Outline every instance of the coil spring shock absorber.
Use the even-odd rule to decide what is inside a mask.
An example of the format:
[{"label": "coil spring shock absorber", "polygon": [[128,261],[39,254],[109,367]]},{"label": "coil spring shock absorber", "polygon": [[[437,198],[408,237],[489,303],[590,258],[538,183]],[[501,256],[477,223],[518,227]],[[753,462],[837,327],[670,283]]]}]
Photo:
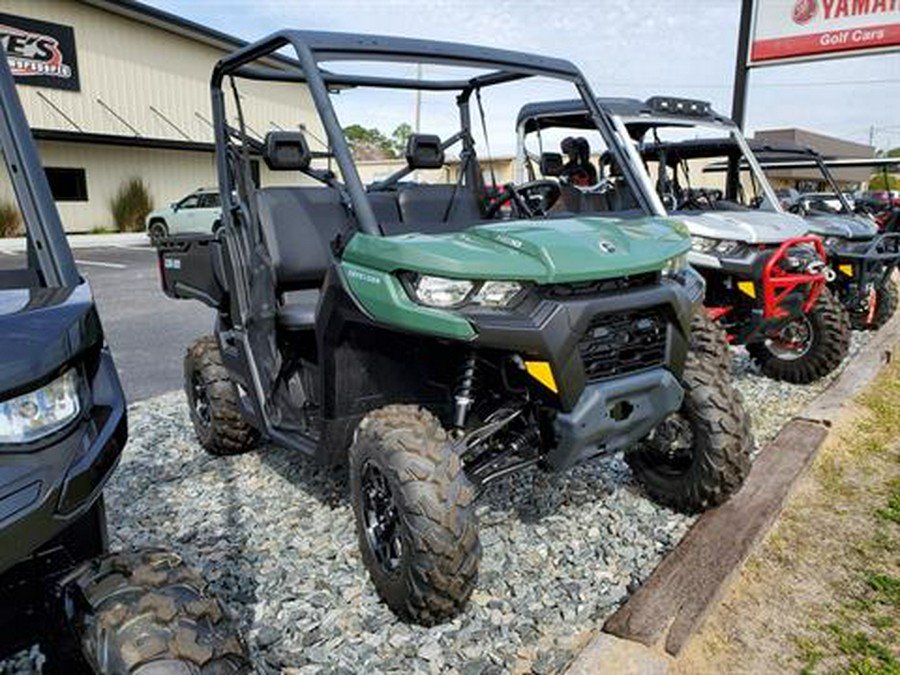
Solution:
[{"label": "coil spring shock absorber", "polygon": [[474,401],[474,392],[477,381],[477,362],[474,352],[470,351],[463,360],[459,373],[454,394],[454,404],[453,427],[460,429],[464,427],[468,412]]}]

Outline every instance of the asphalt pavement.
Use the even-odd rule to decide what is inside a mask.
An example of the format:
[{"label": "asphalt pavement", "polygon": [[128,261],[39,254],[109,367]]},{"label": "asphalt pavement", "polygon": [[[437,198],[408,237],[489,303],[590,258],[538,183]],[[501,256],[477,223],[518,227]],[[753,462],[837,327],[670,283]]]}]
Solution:
[{"label": "asphalt pavement", "polygon": [[[169,299],[161,291],[155,249],[149,246],[121,246],[73,250],[79,270],[90,283],[94,293],[107,339],[112,351],[129,403],[181,388],[183,356],[188,345],[199,336],[213,332],[214,311],[197,301]],[[18,253],[0,252],[0,268],[23,265],[24,256]]]}]

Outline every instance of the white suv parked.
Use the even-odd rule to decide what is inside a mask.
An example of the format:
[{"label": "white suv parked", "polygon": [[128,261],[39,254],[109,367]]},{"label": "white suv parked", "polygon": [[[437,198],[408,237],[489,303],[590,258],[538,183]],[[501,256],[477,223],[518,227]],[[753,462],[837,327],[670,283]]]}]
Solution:
[{"label": "white suv parked", "polygon": [[151,212],[146,218],[146,231],[149,238],[154,243],[169,235],[190,232],[211,232],[221,218],[220,198],[217,190],[201,188],[168,207]]}]

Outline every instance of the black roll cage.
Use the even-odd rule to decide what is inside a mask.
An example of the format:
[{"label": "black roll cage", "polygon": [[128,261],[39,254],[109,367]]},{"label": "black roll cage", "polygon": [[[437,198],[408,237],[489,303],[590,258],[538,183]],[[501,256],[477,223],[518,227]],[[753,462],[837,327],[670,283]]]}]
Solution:
[{"label": "black roll cage", "polygon": [[15,89],[15,85],[6,58],[0,58],[0,146],[25,227],[27,243],[29,264],[36,261],[44,285],[51,287],[70,287],[78,285],[81,281],[71,250],[65,237],[65,233],[32,137],[28,123]]},{"label": "black roll cage", "polygon": [[[211,88],[217,168],[223,211],[233,215],[241,208],[234,195],[227,152],[230,135],[225,109],[224,80],[228,78],[302,83],[306,85],[323,126],[331,153],[341,173],[358,229],[367,234],[380,236],[381,232],[329,96],[332,90],[350,87],[365,87],[435,91],[459,91],[457,98],[464,150],[474,151],[471,139],[471,122],[468,103],[472,93],[484,87],[539,76],[568,80],[574,84],[595,126],[609,139],[617,139],[614,125],[598,105],[581,71],[569,61],[513,51],[444,42],[396,37],[293,30],[284,30],[245,46],[220,60],[212,71]],[[419,63],[484,69],[489,72],[466,79],[427,79],[340,74],[319,67],[322,61],[379,61]],[[634,173],[617,141],[608,143],[633,187],[641,184],[639,176]],[[647,213],[654,213],[652,202],[639,187],[633,190]],[[469,161],[467,181],[477,185],[477,164]],[[282,69],[251,64],[276,56]],[[289,47],[294,55],[287,59],[277,52]]]}]

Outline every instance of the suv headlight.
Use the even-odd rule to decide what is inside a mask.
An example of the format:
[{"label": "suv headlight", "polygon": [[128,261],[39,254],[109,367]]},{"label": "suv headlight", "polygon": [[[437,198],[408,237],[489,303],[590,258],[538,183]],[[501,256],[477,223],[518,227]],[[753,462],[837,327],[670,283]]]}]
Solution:
[{"label": "suv headlight", "polygon": [[692,236],[692,242],[691,249],[695,252],[721,256],[733,256],[739,254],[744,247],[744,243],[736,240],[722,240],[700,236]]},{"label": "suv headlight", "polygon": [[81,408],[78,390],[78,376],[74,370],[69,370],[59,378],[38,389],[5,401],[0,402],[0,445],[28,443],[46,436],[65,427],[79,415]]},{"label": "suv headlight", "polygon": [[415,300],[423,305],[440,308],[456,308],[469,304],[498,308],[508,306],[523,288],[520,283],[512,281],[489,280],[483,282],[453,279],[427,275],[414,275],[409,286]]}]

